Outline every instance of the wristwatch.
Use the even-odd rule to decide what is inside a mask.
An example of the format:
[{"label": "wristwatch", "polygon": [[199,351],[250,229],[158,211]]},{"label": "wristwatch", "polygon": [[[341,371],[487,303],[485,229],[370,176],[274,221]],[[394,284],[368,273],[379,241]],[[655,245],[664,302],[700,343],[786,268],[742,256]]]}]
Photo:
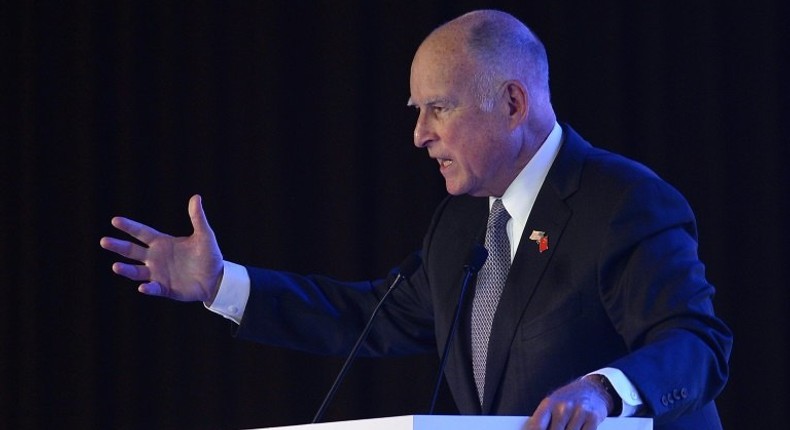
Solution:
[{"label": "wristwatch", "polygon": [[612,400],[612,409],[607,416],[620,416],[622,412],[622,399],[606,376],[599,374],[591,374],[584,377],[592,381],[602,388],[609,395]]}]

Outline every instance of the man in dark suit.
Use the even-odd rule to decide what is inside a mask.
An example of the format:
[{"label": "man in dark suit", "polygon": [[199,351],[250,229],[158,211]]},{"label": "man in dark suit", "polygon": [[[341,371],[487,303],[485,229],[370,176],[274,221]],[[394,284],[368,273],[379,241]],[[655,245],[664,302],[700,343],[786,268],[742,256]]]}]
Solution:
[{"label": "man in dark suit", "polygon": [[[550,102],[547,59],[542,44],[519,20],[497,11],[477,11],[458,18],[438,28],[421,44],[412,63],[410,104],[419,111],[413,141],[438,162],[450,196],[441,203],[423,241],[423,266],[392,296],[365,346],[368,355],[406,354],[443,348],[460,288],[461,269],[469,249],[482,242],[494,253],[481,269],[473,299],[466,308],[448,362],[446,378],[461,413],[532,415],[528,429],[593,429],[608,415],[639,415],[655,417],[657,429],[721,429],[714,401],[727,380],[731,333],[712,311],[713,288],[706,280],[696,250],[696,225],[692,212],[681,195],[644,166],[591,146],[568,126],[558,125]],[[125,218],[113,218],[113,225],[142,241],[146,246],[104,237],[102,246],[145,265],[114,264],[114,272],[141,282],[140,292],[183,300],[202,300],[211,309],[239,323],[239,337],[321,353],[345,353],[389,282],[344,283],[318,276],[304,276],[224,263],[197,196],[190,201],[189,211],[195,231],[191,237],[173,238]]]}]

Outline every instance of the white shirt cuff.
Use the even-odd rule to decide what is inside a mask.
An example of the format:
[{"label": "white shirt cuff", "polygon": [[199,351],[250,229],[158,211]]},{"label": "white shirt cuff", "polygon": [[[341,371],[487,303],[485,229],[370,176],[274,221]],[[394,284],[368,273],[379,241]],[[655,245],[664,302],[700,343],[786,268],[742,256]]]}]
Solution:
[{"label": "white shirt cuff", "polygon": [[589,375],[596,374],[605,376],[609,381],[619,396],[622,400],[622,408],[621,417],[629,417],[635,415],[639,408],[643,403],[641,397],[635,387],[620,369],[607,367],[590,373]]},{"label": "white shirt cuff", "polygon": [[238,264],[227,261],[223,261],[224,271],[216,297],[210,306],[204,305],[207,309],[239,324],[244,313],[250,292],[250,279],[245,267]]}]

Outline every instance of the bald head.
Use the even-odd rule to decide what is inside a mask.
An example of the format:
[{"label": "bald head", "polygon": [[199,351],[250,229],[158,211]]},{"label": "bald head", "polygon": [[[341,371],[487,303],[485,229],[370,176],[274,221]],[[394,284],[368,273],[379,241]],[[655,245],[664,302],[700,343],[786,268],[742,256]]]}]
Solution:
[{"label": "bald head", "polygon": [[437,28],[425,39],[420,49],[435,49],[440,46],[446,54],[466,56],[465,61],[471,62],[474,68],[473,83],[483,109],[490,109],[493,98],[501,83],[510,80],[518,80],[525,86],[529,94],[531,109],[551,110],[547,56],[542,43],[524,24],[514,17],[504,12],[493,10],[481,10],[468,13]]}]

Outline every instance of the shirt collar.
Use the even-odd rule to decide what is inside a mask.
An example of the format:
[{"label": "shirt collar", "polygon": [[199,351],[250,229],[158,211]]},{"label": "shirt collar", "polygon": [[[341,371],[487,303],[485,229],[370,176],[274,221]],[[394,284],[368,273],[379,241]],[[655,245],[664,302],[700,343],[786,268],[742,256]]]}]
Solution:
[{"label": "shirt collar", "polygon": [[[562,139],[562,129],[559,124],[555,122],[554,127],[546,139],[532,158],[508,187],[501,198],[504,206],[511,216],[513,223],[512,237],[519,240],[535,201],[551,166],[559,151]],[[489,200],[489,208],[497,198],[492,196]]]}]

